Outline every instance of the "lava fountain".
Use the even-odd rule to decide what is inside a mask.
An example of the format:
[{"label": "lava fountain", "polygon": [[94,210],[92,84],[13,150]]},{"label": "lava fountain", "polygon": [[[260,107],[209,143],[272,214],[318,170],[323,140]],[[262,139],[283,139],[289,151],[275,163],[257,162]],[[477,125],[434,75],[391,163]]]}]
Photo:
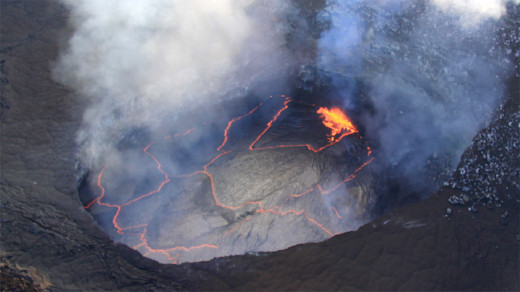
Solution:
[{"label": "lava fountain", "polygon": [[[283,95],[268,98],[228,121],[205,121],[176,133],[165,135],[161,140],[147,142],[137,155],[134,149],[122,149],[127,158],[122,166],[105,165],[97,174],[89,177],[86,186],[80,192],[85,207],[114,240],[127,244],[144,255],[163,263],[195,262],[223,256],[284,249],[297,244],[321,241],[340,233],[355,229],[369,219],[369,211],[373,202],[372,173],[367,167],[373,160],[371,149],[349,118],[338,108],[321,107]],[[154,171],[139,171],[153,166]]]}]

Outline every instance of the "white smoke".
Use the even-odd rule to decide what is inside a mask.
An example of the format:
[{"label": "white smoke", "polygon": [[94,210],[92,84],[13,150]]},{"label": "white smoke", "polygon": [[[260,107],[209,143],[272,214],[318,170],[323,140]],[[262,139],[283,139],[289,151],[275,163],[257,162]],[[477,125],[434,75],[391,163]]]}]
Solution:
[{"label": "white smoke", "polygon": [[372,1],[352,0],[348,1],[331,1],[321,16],[330,22],[331,29],[323,33],[319,43],[318,67],[328,76],[332,76],[336,89],[332,94],[339,97],[345,107],[353,111],[360,111],[360,90],[371,99],[372,112],[365,110],[359,115],[369,137],[380,144],[378,153],[391,169],[388,173],[409,181],[408,187],[409,191],[417,190],[426,195],[425,189],[432,189],[432,176],[427,170],[432,162],[442,158],[453,170],[463,150],[471,143],[472,137],[487,123],[503,98],[504,82],[512,68],[497,42],[497,30],[500,25],[500,17],[506,13],[506,1],[450,1],[446,0],[420,1]]},{"label": "white smoke", "polygon": [[63,1],[71,12],[70,19],[74,32],[54,71],[55,78],[89,99],[90,104],[84,115],[84,125],[77,138],[89,160],[96,160],[104,151],[108,151],[125,129],[134,126],[152,128],[165,118],[174,116],[181,111],[224,98],[232,98],[254,89],[255,83],[268,78],[281,79],[291,62],[284,49],[284,27],[280,25],[290,6],[287,2],[265,1],[260,3],[244,0],[197,0],[183,1],[161,0],[134,0],[118,1],[96,0]]},{"label": "white smoke", "polygon": [[[473,27],[488,19],[498,19],[506,13],[506,0],[432,0],[435,5],[444,12],[457,15],[460,17],[460,22],[465,28]],[[512,2],[520,3],[520,0],[515,0]]]}]

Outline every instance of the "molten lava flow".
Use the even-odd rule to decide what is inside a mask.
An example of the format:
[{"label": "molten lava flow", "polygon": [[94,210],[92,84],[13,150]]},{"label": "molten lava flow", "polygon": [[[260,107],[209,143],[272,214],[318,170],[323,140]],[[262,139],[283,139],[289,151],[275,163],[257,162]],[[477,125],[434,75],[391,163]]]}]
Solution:
[{"label": "molten lava flow", "polygon": [[[292,100],[288,97],[285,98],[283,109],[282,107],[267,124],[267,126],[260,134],[252,143],[249,147],[250,150],[255,150],[253,148],[254,146],[268,130],[272,127],[273,123],[277,120],[284,110],[285,111],[288,107],[288,105],[291,101]],[[268,148],[257,148],[255,149],[257,150],[266,149]],[[278,148],[276,147],[267,147],[270,148]]]},{"label": "molten lava flow", "polygon": [[[150,246],[146,238],[148,223],[144,223],[123,228],[118,221],[120,213],[124,207],[137,203],[143,199],[160,193],[164,186],[170,182],[170,177],[162,168],[160,161],[149,150],[156,142],[151,142],[142,151],[153,160],[158,171],[163,175],[164,179],[155,190],[139,196],[122,204],[112,204],[104,202],[106,191],[101,182],[107,166],[102,169],[97,178],[97,185],[101,191],[100,195],[86,205],[84,209],[91,208],[94,203],[104,207],[115,208],[116,211],[112,219],[113,226],[119,234],[139,234],[139,243],[132,247],[146,256],[152,253],[163,255],[172,263],[177,263],[182,253],[200,249],[219,249],[215,243],[204,243],[193,246],[175,246],[165,249],[156,249]],[[256,206],[254,212],[223,234],[221,238],[225,237],[239,229],[243,224],[257,216],[271,215],[280,216],[301,216],[331,237],[336,235],[321,223],[310,217],[305,209],[299,210],[288,209],[284,210],[279,206],[274,206],[270,208],[265,208],[261,201],[248,201],[232,206],[221,203],[215,189],[214,177],[207,168],[220,158],[233,151],[223,149],[229,141],[229,131],[234,123],[252,114],[262,106],[262,102],[247,113],[229,121],[223,133],[223,141],[217,149],[218,154],[208,161],[201,169],[191,173],[172,176],[179,179],[200,175],[205,176],[209,179],[211,194],[217,207],[234,210],[250,205]],[[342,140],[346,136],[358,132],[347,116],[337,108],[319,108],[317,112],[323,120],[323,124],[331,130],[328,144],[317,149],[308,144],[298,145],[283,145],[255,148],[254,146],[273,125],[293,100],[289,97],[282,95],[284,99],[283,107],[275,113],[264,129],[249,146],[249,150],[259,151],[278,148],[301,147],[306,147],[309,151],[318,152],[327,148]],[[307,194],[315,193],[316,189],[322,195],[326,195],[334,191],[347,182],[355,178],[357,173],[372,161],[372,157],[338,184],[329,189],[325,190],[318,184],[311,188],[298,194],[289,195],[288,198],[297,198]],[[196,130],[196,128],[192,128],[184,132],[164,137],[165,140],[185,136]],[[343,218],[335,207],[331,207],[336,217],[343,221]],[[142,229],[141,233],[131,233],[126,231],[132,229]],[[371,149],[367,146],[368,156],[371,156]]]},{"label": "molten lava flow", "polygon": [[[284,105],[267,124],[266,128],[259,134],[249,147],[250,150],[262,150],[280,148],[301,147],[305,147],[310,151],[317,153],[333,145],[342,140],[345,136],[357,133],[358,131],[348,117],[338,108],[332,108],[331,110],[322,107],[318,109],[317,113],[321,115],[324,125],[330,129],[331,129],[331,133],[328,137],[328,144],[319,148],[314,148],[311,144],[288,145],[282,145],[263,147],[255,147],[256,144],[273,125],[284,111],[289,107],[288,104],[293,101],[290,97],[285,97]],[[337,135],[341,133],[338,137]]]},{"label": "molten lava flow", "polygon": [[335,212],[337,217],[341,219],[343,219],[343,217],[339,214],[338,210],[334,207],[332,207],[334,211]]},{"label": "molten lava flow", "polygon": [[240,120],[250,115],[263,105],[263,102],[260,103],[260,104],[247,113],[239,117],[235,118],[228,122],[226,129],[224,131],[224,140],[221,145],[217,148],[217,151],[221,151],[221,150],[225,145],[227,142],[229,138],[228,134],[231,127],[235,122]]},{"label": "molten lava flow", "polygon": [[329,109],[324,107],[320,107],[317,112],[323,120],[323,124],[330,129],[331,129],[331,133],[329,137],[329,142],[333,142],[337,139],[341,140],[342,136],[336,139],[336,135],[341,133],[345,133],[350,134],[358,132],[358,131],[351,121],[339,108],[335,107]]}]

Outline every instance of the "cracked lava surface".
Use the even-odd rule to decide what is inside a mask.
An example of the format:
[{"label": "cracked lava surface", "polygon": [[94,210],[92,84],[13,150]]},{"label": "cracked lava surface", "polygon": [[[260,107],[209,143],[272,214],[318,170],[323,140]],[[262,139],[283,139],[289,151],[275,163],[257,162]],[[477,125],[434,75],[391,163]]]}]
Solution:
[{"label": "cracked lava surface", "polygon": [[[213,132],[206,124],[167,136],[144,147],[138,160],[129,159],[126,167],[106,165],[91,182],[98,194],[84,205],[114,240],[125,243],[146,256],[164,263],[195,262],[221,256],[282,249],[301,243],[321,241],[340,233],[355,229],[364,222],[363,211],[368,209],[370,176],[365,167],[373,161],[372,151],[348,117],[338,108],[320,108],[283,95],[278,97],[269,97],[248,112],[231,119],[224,127],[217,148],[202,137]],[[191,137],[188,146],[203,142],[206,148],[213,146],[213,151],[179,151],[173,145],[185,143]],[[147,178],[142,182],[120,182],[132,169],[136,169],[137,177],[141,171]],[[310,143],[315,137],[302,134],[309,131],[324,132],[327,137],[319,137],[317,142]],[[241,129],[238,125],[255,119],[260,126]],[[355,157],[344,163],[345,155],[353,153]],[[357,176],[364,176],[359,182],[355,183]],[[301,128],[291,133],[293,126]],[[352,151],[347,145],[356,145]],[[345,141],[346,137],[352,137],[352,141]]]}]

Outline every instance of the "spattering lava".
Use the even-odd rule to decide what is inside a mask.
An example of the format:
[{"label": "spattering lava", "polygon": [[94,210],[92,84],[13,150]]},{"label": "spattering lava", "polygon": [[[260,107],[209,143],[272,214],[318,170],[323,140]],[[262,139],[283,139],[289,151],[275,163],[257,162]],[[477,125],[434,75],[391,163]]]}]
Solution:
[{"label": "spattering lava", "polygon": [[[260,200],[248,200],[233,204],[223,201],[215,187],[215,174],[208,169],[218,160],[234,151],[227,149],[230,131],[237,122],[253,114],[261,108],[265,100],[245,114],[234,118],[228,122],[223,134],[222,143],[216,148],[217,154],[199,169],[190,173],[174,174],[165,171],[159,159],[152,152],[153,145],[157,142],[152,142],[142,149],[144,153],[152,159],[163,179],[155,189],[125,202],[117,204],[108,202],[106,195],[107,191],[103,185],[104,174],[109,165],[104,166],[97,177],[97,186],[100,191],[100,195],[84,206],[84,209],[89,209],[95,204],[108,208],[116,209],[111,221],[118,234],[138,237],[137,243],[131,247],[145,255],[155,258],[164,257],[163,261],[176,264],[180,262],[181,255],[203,249],[219,249],[218,242],[207,242],[194,245],[174,246],[167,248],[157,248],[150,244],[147,235],[150,222],[144,222],[130,226],[123,226],[120,219],[121,212],[125,208],[134,207],[145,198],[158,195],[173,179],[187,179],[197,176],[205,176],[209,182],[209,191],[216,208],[235,210],[248,208],[243,218],[233,224],[233,226],[221,234],[222,239],[237,231],[245,222],[249,222],[257,216],[296,216],[300,217],[329,237],[337,235],[325,223],[319,222],[305,209],[291,209],[286,206],[272,205],[268,206]],[[327,108],[321,107],[315,112],[321,116],[323,124],[331,130],[327,137],[328,143],[322,147],[318,147],[308,144],[264,146],[257,146],[260,140],[273,126],[291,102],[297,102],[293,98],[282,95],[283,101],[282,107],[275,113],[261,132],[249,145],[249,151],[259,151],[273,149],[302,147],[316,153],[328,148],[341,141],[344,137],[358,132],[351,120],[338,108]],[[286,194],[287,200],[294,200],[306,195],[319,195],[324,196],[336,191],[339,187],[355,178],[358,172],[373,161],[370,147],[366,146],[367,158],[357,169],[335,184],[324,187],[318,183],[303,192]],[[164,140],[175,139],[181,139],[198,129],[192,128],[183,132],[164,137]],[[339,220],[345,220],[338,209],[334,206],[329,207],[331,214]]]},{"label": "spattering lava", "polygon": [[[324,107],[320,107],[316,113],[320,114],[323,120],[323,124],[331,130],[331,134],[329,136],[329,141],[333,142],[337,140],[341,140],[344,136],[349,135],[358,131],[351,121],[339,108],[335,107],[329,109]],[[335,136],[341,133],[341,136],[337,137]]]}]

